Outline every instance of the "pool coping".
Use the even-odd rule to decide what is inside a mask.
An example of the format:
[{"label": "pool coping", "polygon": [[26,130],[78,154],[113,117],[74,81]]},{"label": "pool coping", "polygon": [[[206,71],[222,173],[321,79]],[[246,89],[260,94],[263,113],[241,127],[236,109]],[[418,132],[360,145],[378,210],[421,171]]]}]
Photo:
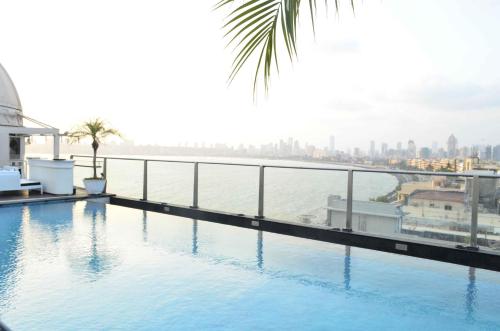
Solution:
[{"label": "pool coping", "polygon": [[496,271],[500,271],[500,254],[491,253],[487,251],[470,249],[466,247],[458,247],[452,244],[430,243],[399,238],[380,236],[316,225],[306,225],[240,214],[229,213],[200,208],[196,208],[130,198],[113,195],[109,197],[110,204],[148,211],[213,222],[228,225],[303,238],[344,245],[427,259]]},{"label": "pool coping", "polygon": [[6,200],[0,201],[0,208],[5,207],[19,205],[34,204],[38,203],[61,202],[73,201],[88,200],[94,200],[98,199],[104,202],[108,202],[110,197],[114,194],[105,194],[91,195],[77,195],[79,194],[71,195],[63,195],[57,196],[53,195],[45,197],[41,196],[33,197],[29,198],[23,197],[16,199]]}]

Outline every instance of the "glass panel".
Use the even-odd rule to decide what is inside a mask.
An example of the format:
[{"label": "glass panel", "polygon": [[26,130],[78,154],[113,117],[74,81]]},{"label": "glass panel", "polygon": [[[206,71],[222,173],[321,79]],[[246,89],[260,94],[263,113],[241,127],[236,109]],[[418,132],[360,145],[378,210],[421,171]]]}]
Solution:
[{"label": "glass panel", "polygon": [[[466,246],[470,244],[471,207],[471,181],[465,177],[420,175],[366,173],[356,172],[354,177],[353,220],[353,230],[375,234],[392,235],[409,239],[418,239],[436,243],[443,242]],[[373,191],[373,187],[379,187],[378,194]]]},{"label": "glass panel", "polygon": [[264,216],[268,218],[298,223],[328,226],[336,228],[345,228],[345,199],[347,195],[347,171],[294,169],[280,168],[265,168]]},{"label": "glass panel", "polygon": [[240,213],[248,215],[256,215],[258,207],[258,183],[259,167],[223,165],[199,164],[199,207],[204,208],[233,213]]},{"label": "glass panel", "polygon": [[499,189],[500,182],[498,178],[479,178],[479,185],[480,186],[479,193],[478,218],[478,244],[482,250],[488,250],[500,254],[500,187]]},{"label": "glass panel", "polygon": [[157,162],[152,161],[148,161],[148,200],[165,202],[187,206],[192,205],[193,197],[194,165],[187,163]]},{"label": "glass panel", "polygon": [[[75,186],[80,187],[84,187],[83,179],[88,178],[93,176],[92,158],[88,158],[74,157],[74,177],[73,181]],[[102,172],[102,159],[98,157],[97,161],[98,169],[98,173]]]},{"label": "glass panel", "polygon": [[107,187],[106,192],[127,197],[139,199],[142,198],[143,182],[143,166],[144,162],[141,160],[127,160],[107,159]]}]

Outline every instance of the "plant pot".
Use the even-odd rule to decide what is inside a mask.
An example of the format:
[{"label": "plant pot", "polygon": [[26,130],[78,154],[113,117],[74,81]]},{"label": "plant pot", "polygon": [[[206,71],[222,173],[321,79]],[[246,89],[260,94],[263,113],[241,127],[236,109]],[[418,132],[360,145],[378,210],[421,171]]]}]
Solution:
[{"label": "plant pot", "polygon": [[98,179],[88,178],[90,179],[84,179],[83,182],[86,190],[88,194],[99,194],[103,193],[105,188],[106,183],[105,179],[96,178]]}]

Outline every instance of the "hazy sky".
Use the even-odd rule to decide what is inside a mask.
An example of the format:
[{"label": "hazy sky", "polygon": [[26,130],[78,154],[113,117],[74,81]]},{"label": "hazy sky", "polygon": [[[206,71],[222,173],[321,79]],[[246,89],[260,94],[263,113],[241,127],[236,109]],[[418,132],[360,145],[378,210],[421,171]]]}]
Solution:
[{"label": "hazy sky", "polygon": [[320,7],[316,38],[312,35],[306,9],[301,17],[298,61],[289,66],[285,52],[281,52],[280,76],[273,76],[269,97],[259,95],[257,103],[253,103],[251,70],[244,71],[230,87],[226,84],[233,53],[226,48],[222,30],[223,12],[212,12],[213,0],[183,1],[138,0],[96,1],[17,0],[0,2],[0,60],[15,82],[26,114],[66,130],[85,119],[100,116],[138,143],[176,144],[182,142],[262,143],[291,136],[304,142],[327,146],[329,135],[335,134],[338,148],[368,147],[370,140],[390,143],[414,139],[418,146],[430,145],[434,139],[442,145],[449,134],[454,133],[461,144],[500,143],[500,38],[500,1],[441,0],[437,1],[370,0],[358,1],[355,18],[345,1],[338,18],[331,9],[327,17]]}]

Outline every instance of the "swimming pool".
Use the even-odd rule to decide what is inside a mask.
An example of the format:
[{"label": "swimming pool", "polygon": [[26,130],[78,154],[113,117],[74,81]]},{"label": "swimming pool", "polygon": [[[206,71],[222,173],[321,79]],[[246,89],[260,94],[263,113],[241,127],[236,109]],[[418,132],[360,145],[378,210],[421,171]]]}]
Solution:
[{"label": "swimming pool", "polygon": [[4,207],[0,208],[0,315],[3,322],[14,330],[222,330],[420,330],[500,330],[500,273],[425,260],[267,233],[87,201]]}]

